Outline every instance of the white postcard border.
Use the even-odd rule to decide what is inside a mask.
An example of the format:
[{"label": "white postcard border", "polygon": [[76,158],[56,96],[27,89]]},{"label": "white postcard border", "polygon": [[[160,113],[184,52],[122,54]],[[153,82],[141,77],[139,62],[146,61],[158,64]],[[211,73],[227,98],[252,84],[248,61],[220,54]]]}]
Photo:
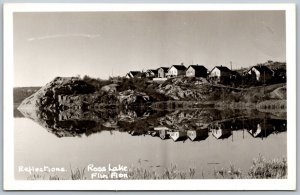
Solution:
[{"label": "white postcard border", "polygon": [[[3,139],[4,187],[5,190],[295,190],[296,188],[296,33],[295,4],[276,3],[278,4],[4,4],[4,71],[3,69],[4,81],[3,126],[4,128]],[[202,11],[204,10],[208,11],[241,10],[286,10],[286,51],[287,73],[287,116],[288,120],[287,147],[288,179],[238,179],[234,180],[220,179],[167,180],[85,180],[77,181],[73,180],[43,181],[33,180],[35,181],[14,180],[14,142],[13,119],[13,38],[13,13],[18,12],[77,12],[100,11]]]}]

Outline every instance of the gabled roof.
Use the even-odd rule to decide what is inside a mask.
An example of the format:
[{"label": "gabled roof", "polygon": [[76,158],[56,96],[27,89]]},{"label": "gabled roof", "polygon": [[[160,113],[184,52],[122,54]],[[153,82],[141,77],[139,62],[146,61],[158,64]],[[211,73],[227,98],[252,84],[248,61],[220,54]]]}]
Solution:
[{"label": "gabled roof", "polygon": [[169,68],[170,67],[161,67],[156,70],[163,69],[164,72],[167,72]]},{"label": "gabled roof", "polygon": [[269,68],[267,66],[261,65],[257,65],[252,67],[249,69],[249,71],[254,68],[260,72],[261,73],[267,72],[272,73],[274,72]]},{"label": "gabled roof", "polygon": [[131,74],[130,73],[134,76],[135,76],[139,73],[141,72],[139,71],[131,71],[127,74]]},{"label": "gabled roof", "polygon": [[212,133],[215,138],[220,139],[224,139],[228,138],[232,135],[230,131],[223,131],[225,132],[222,131],[220,136],[215,135],[217,134]]},{"label": "gabled roof", "polygon": [[228,67],[224,66],[220,65],[222,66],[217,66],[213,67],[216,68],[220,70],[220,71],[227,72],[231,72],[231,71]]},{"label": "gabled roof", "polygon": [[212,70],[211,68],[211,72],[210,70],[209,73],[210,75],[212,71],[216,68],[220,70],[222,72],[232,72],[230,69],[225,66],[221,66],[223,65],[219,66],[215,66]]},{"label": "gabled roof", "polygon": [[172,65],[168,70],[172,68],[173,67],[177,69],[178,70],[186,70],[186,67],[183,65]]},{"label": "gabled roof", "polygon": [[207,71],[207,69],[202,65],[191,65],[187,68],[188,70],[191,66],[195,71],[200,71],[204,70]]}]

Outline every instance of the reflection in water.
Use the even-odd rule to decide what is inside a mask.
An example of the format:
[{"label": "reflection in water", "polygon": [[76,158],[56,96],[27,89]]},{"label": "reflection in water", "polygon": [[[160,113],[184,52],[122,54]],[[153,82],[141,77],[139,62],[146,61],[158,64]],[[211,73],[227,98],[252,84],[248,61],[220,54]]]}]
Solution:
[{"label": "reflection in water", "polygon": [[156,111],[149,109],[138,108],[135,110],[128,110],[108,109],[93,111],[86,111],[82,109],[68,109],[61,111],[53,112],[33,110],[21,110],[24,116],[33,120],[58,137],[73,137],[85,134],[86,136],[103,131],[108,131],[117,130],[121,132],[127,132],[132,136],[147,136],[158,137],[163,140],[171,139],[175,142],[184,141],[200,141],[205,140],[210,134],[217,139],[225,139],[231,137],[233,131],[245,130],[255,138],[266,138],[273,133],[278,133],[286,131],[286,119],[282,119],[274,117],[269,114],[263,114],[253,110],[249,113],[239,110],[227,110],[205,109],[166,111]]}]

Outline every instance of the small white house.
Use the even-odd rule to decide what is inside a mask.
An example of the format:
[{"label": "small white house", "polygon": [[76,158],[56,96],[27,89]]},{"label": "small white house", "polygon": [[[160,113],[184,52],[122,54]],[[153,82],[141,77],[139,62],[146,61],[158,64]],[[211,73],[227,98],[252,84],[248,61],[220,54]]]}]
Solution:
[{"label": "small white house", "polygon": [[203,129],[201,130],[188,130],[187,133],[188,138],[192,141],[201,140],[203,140],[207,138],[208,136],[208,131],[207,129]]},{"label": "small white house", "polygon": [[172,65],[168,70],[167,77],[174,77],[181,76],[185,75],[186,68],[183,64],[181,65]]},{"label": "small white house", "polygon": [[274,71],[270,69],[266,66],[262,65],[256,65],[258,66],[254,66],[250,68],[247,72],[248,75],[252,76],[258,81],[263,82],[267,81],[271,79],[274,73]]},{"label": "small white house", "polygon": [[209,78],[213,80],[220,81],[228,79],[230,79],[231,73],[232,71],[225,66],[221,66],[223,65],[219,66],[215,66],[210,72],[208,76]]},{"label": "small white house", "polygon": [[231,131],[227,129],[217,128],[215,129],[211,129],[212,135],[217,139],[224,139],[230,137],[232,135]]},{"label": "small white house", "polygon": [[204,66],[200,65],[190,65],[186,70],[186,76],[189,77],[202,77],[206,78],[207,76],[207,70]]},{"label": "small white house", "polygon": [[158,70],[158,78],[165,78],[167,73],[168,73],[168,71],[169,67],[160,67]]}]

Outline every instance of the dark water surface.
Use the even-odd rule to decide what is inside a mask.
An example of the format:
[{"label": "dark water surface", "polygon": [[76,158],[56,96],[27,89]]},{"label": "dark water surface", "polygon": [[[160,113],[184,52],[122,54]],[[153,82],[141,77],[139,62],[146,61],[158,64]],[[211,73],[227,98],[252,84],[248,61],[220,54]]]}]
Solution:
[{"label": "dark water surface", "polygon": [[[163,171],[165,167],[176,165],[179,170],[195,169],[195,179],[206,178],[214,178],[213,174],[215,169],[228,168],[230,164],[234,164],[237,168],[247,171],[251,166],[252,160],[261,154],[269,159],[286,157],[287,151],[287,122],[285,116],[267,114],[252,110],[224,110],[206,109],[158,111],[138,109],[130,110],[120,110],[113,109],[94,112],[69,110],[57,113],[41,113],[29,110],[21,112],[26,116],[21,118],[19,112],[14,120],[15,152],[15,179],[25,179],[36,177],[35,179],[46,179],[40,174],[34,176],[28,172],[20,171],[20,167],[63,167],[67,171],[54,173],[61,178],[70,178],[70,171],[77,169],[82,170],[90,164],[100,167],[119,164],[130,167],[140,166],[146,169],[155,169],[158,173]],[[90,180],[90,173],[86,171],[86,177]]]}]

